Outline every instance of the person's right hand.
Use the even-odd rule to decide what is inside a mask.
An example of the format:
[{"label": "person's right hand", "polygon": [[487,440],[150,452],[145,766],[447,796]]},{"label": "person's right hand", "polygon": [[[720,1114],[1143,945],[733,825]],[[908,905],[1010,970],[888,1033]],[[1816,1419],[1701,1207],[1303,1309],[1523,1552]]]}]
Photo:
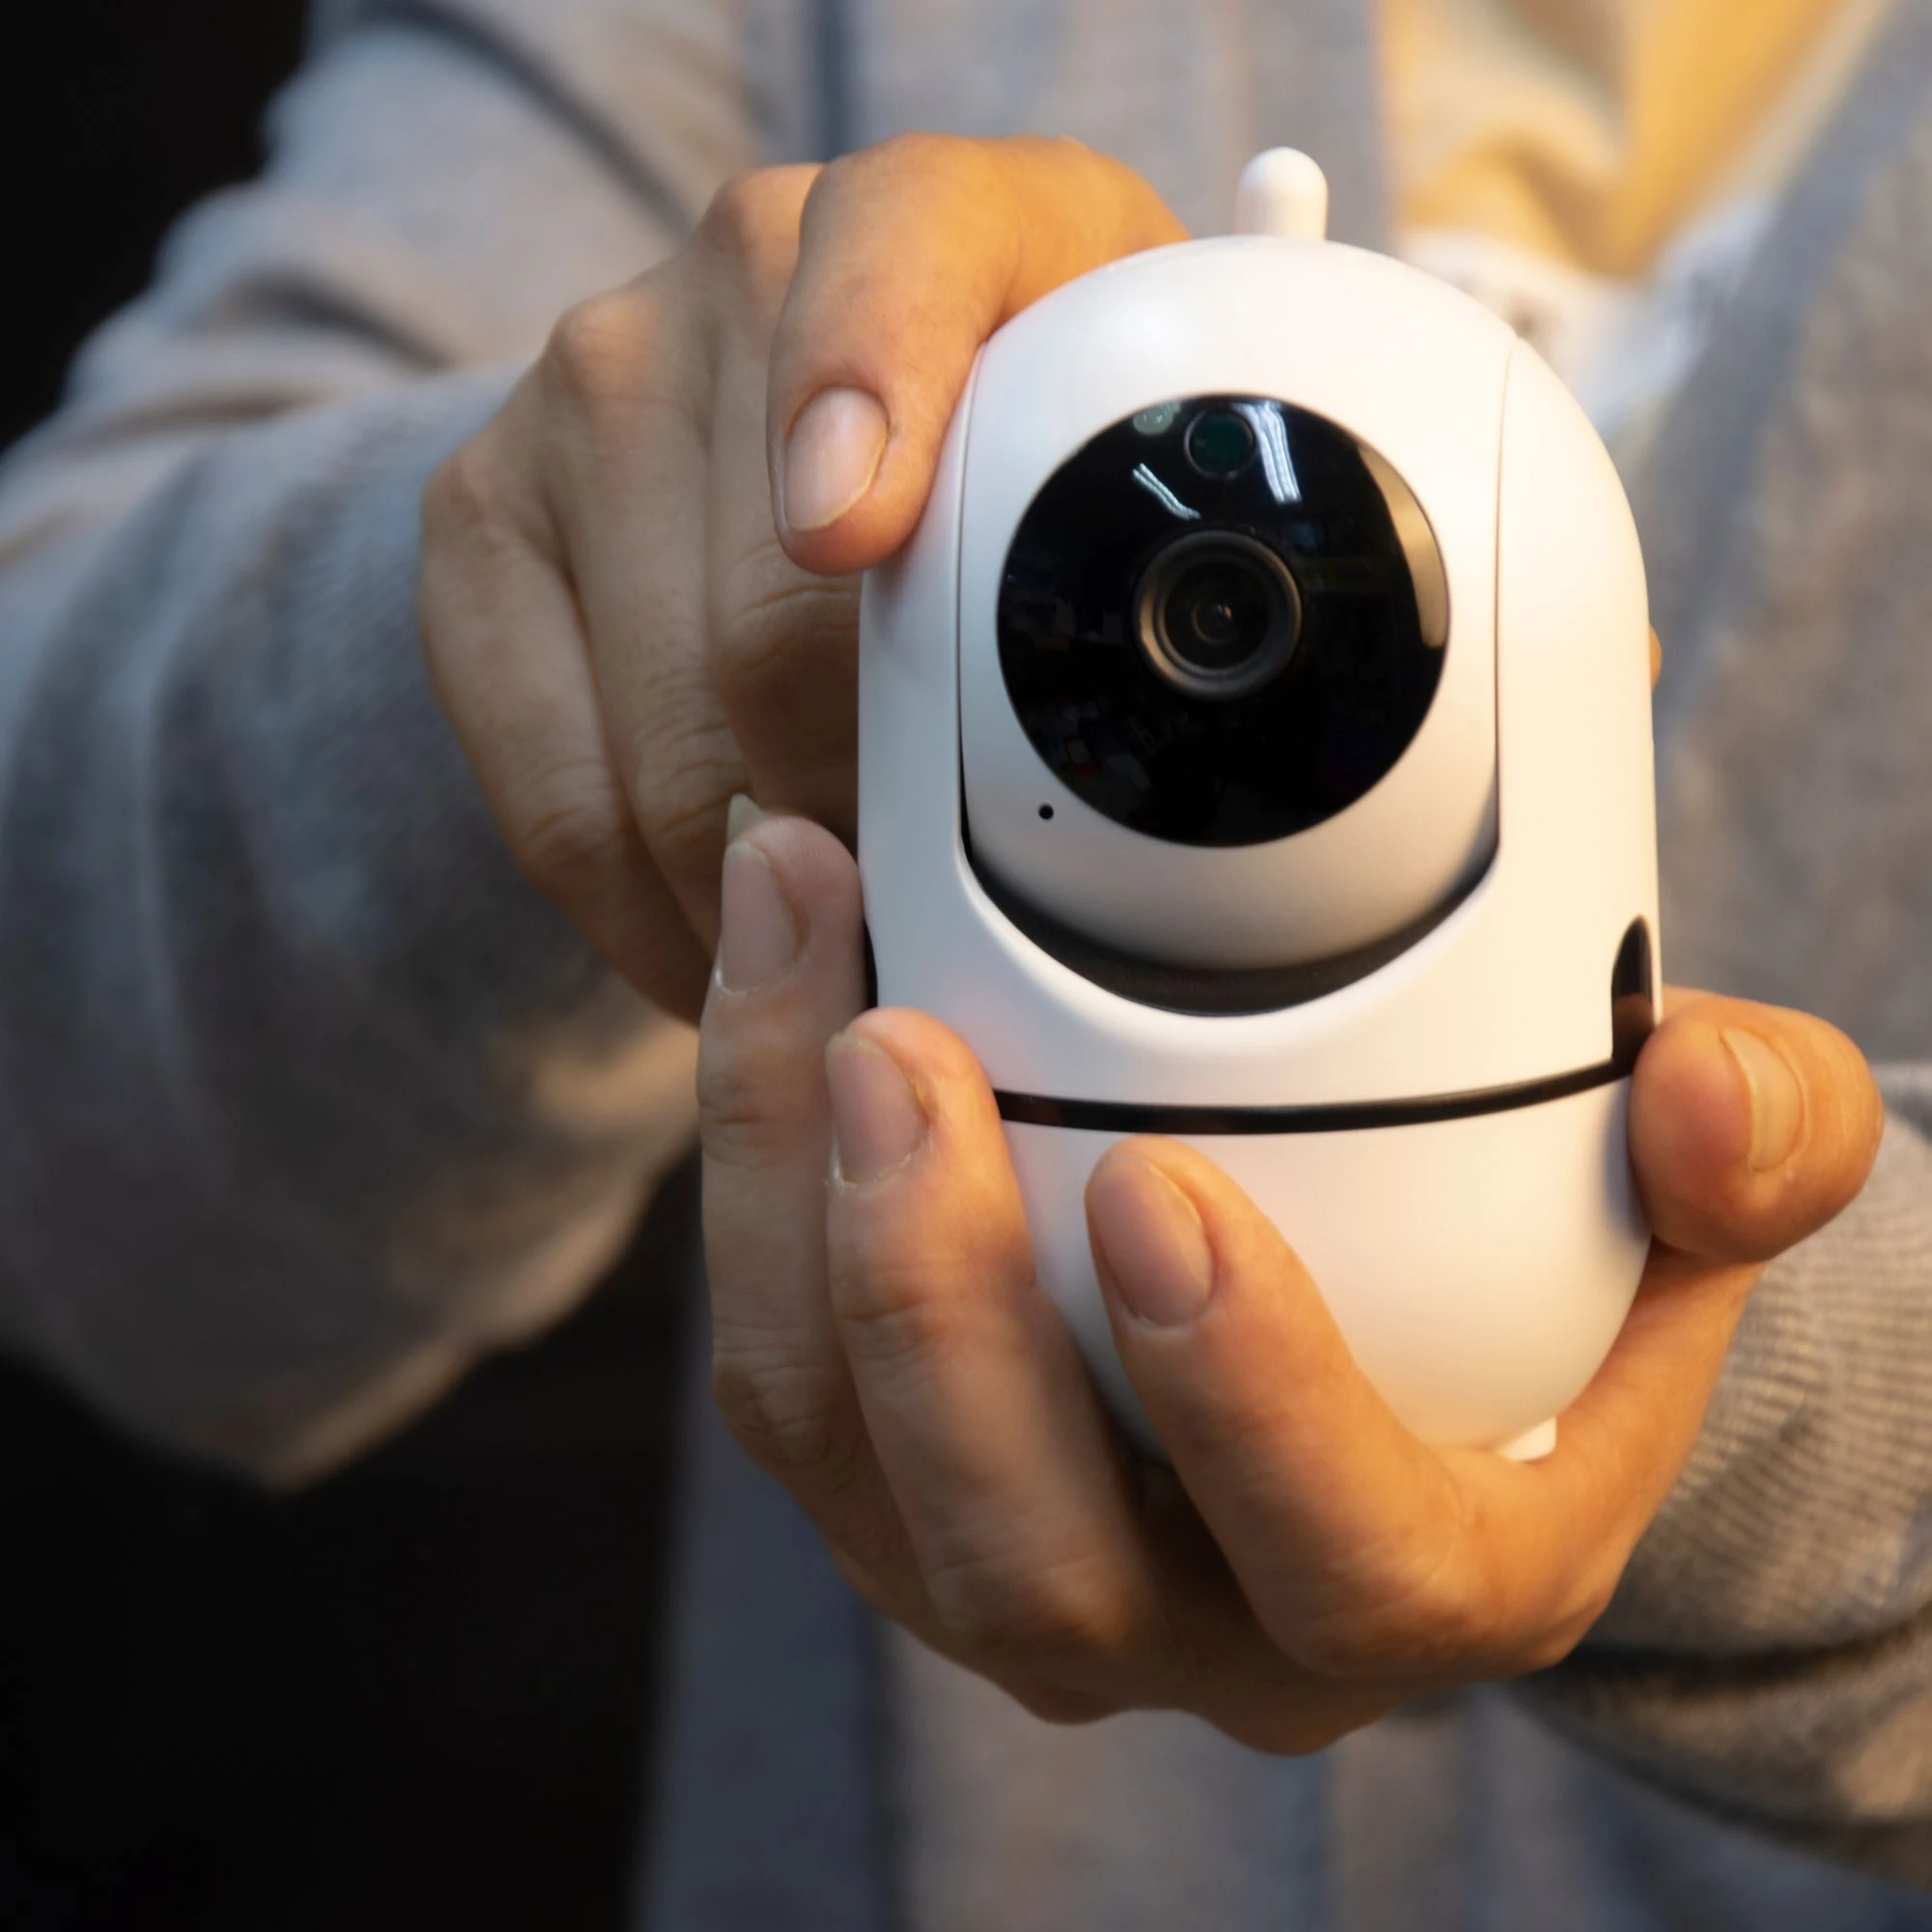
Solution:
[{"label": "person's right hand", "polygon": [[426,494],[420,617],[432,679],[517,862],[639,988],[670,1012],[696,1018],[718,940],[720,872],[733,793],[816,819],[851,842],[856,812],[856,582],[909,538],[927,499],[945,434],[980,346],[1003,322],[1061,283],[1119,256],[1184,238],[1177,218],[1130,170],[1068,141],[906,136],[829,165],[753,173],[724,187],[687,248],[636,283],[573,309],[500,412],[439,469]]}]

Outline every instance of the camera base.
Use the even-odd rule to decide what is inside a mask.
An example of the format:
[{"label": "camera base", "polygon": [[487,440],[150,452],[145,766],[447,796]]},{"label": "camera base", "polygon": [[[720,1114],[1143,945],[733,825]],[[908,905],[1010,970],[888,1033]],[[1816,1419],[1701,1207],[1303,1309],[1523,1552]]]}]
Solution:
[{"label": "camera base", "polygon": [[[1540,1459],[1555,1447],[1554,1420],[1593,1378],[1620,1332],[1648,1255],[1649,1236],[1631,1175],[1626,1143],[1629,1081],[1624,1077],[1542,1104],[1417,1124],[1325,1132],[1175,1135],[1217,1163],[1283,1232],[1323,1297],[1356,1361],[1406,1428],[1433,1445],[1488,1448],[1521,1463]],[[1006,1129],[1032,1234],[1038,1279],[1062,1312],[1110,1406],[1137,1445],[1157,1456],[1160,1446],[1118,1358],[1088,1239],[1083,1200],[1088,1177],[1121,1133],[1009,1122]]]},{"label": "camera base", "polygon": [[1558,1423],[1554,1417],[1534,1427],[1509,1442],[1497,1445],[1494,1453],[1507,1460],[1521,1463],[1528,1463],[1542,1460],[1554,1452],[1558,1437]]}]

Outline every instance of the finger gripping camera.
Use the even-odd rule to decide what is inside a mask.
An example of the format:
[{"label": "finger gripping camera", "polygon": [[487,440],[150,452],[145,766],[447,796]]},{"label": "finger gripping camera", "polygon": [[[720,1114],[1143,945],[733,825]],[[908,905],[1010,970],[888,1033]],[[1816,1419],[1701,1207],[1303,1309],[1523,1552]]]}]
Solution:
[{"label": "finger gripping camera", "polygon": [[1276,154],[1249,170],[1245,234],[1154,250],[1087,275],[1027,310],[988,342],[955,418],[923,526],[901,555],[867,581],[862,620],[860,855],[882,1001],[934,1013],[973,1046],[998,1094],[1039,1271],[1119,1415],[1155,1447],[1113,1350],[1085,1228],[1084,1183],[1109,1145],[1143,1131],[1176,1136],[1218,1162],[1282,1230],[1317,1281],[1357,1361],[1403,1421],[1426,1440],[1537,1456],[1607,1352],[1629,1309],[1649,1245],[1625,1150],[1629,1080],[1658,986],[1656,855],[1646,591],[1634,524],[1609,458],[1581,410],[1537,355],[1472,299],[1392,260],[1322,241],[1312,163]]}]

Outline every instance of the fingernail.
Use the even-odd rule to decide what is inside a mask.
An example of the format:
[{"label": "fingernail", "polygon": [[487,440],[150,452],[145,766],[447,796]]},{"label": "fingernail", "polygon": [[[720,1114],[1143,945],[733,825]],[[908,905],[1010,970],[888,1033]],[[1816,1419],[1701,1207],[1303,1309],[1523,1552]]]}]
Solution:
[{"label": "fingernail", "polygon": [[727,845],[734,844],[765,818],[766,814],[748,794],[733,794],[729,804],[727,817]]},{"label": "fingernail", "polygon": [[810,532],[829,527],[853,508],[871,489],[884,456],[890,426],[882,403],[867,392],[850,388],[834,388],[815,396],[796,418],[786,447],[783,470],[783,515],[793,531]]},{"label": "fingernail", "polygon": [[804,935],[803,922],[766,857],[755,845],[738,840],[726,849],[722,876],[721,937],[717,960],[717,980],[728,994],[756,992],[781,976],[798,957]]},{"label": "fingernail", "polygon": [[1104,1167],[1094,1183],[1103,1196],[1094,1222],[1118,1296],[1136,1319],[1157,1327],[1180,1327],[1198,1319],[1208,1305],[1214,1291],[1214,1258],[1195,1204],[1167,1174],[1148,1161],[1130,1157]]},{"label": "fingernail", "polygon": [[1749,1159],[1753,1171],[1766,1172],[1781,1166],[1797,1147],[1804,1125],[1804,1099],[1802,1086],[1785,1057],[1762,1037],[1745,1030],[1725,1029],[1720,1036],[1743,1075],[1750,1098],[1752,1126]]},{"label": "fingernail", "polygon": [[864,1185],[878,1179],[908,1162],[923,1143],[928,1128],[925,1115],[906,1076],[890,1054],[868,1040],[846,1034],[834,1039],[827,1054],[827,1072],[835,1129],[835,1174],[848,1185]]}]

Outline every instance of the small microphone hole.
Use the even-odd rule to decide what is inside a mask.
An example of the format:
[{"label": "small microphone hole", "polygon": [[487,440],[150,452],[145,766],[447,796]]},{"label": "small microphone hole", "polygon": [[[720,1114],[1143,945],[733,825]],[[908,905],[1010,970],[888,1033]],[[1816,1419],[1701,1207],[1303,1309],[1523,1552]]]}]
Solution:
[{"label": "small microphone hole", "polygon": [[1041,804],[1038,809],[1038,816],[1043,821],[1051,821],[1055,815],[1055,808],[1050,804]]}]

